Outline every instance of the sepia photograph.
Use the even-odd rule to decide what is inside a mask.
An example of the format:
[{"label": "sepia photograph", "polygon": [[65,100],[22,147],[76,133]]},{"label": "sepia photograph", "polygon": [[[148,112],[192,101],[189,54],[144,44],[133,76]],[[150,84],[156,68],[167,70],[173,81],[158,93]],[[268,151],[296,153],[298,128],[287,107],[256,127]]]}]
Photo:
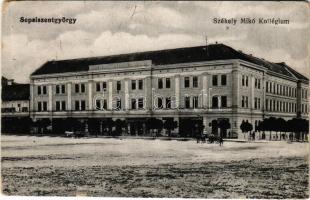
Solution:
[{"label": "sepia photograph", "polygon": [[85,197],[229,199],[309,199],[309,130],[310,18],[309,1],[272,1],[268,2],[248,1],[14,1],[3,1],[2,5],[1,56],[1,195],[8,197]]}]

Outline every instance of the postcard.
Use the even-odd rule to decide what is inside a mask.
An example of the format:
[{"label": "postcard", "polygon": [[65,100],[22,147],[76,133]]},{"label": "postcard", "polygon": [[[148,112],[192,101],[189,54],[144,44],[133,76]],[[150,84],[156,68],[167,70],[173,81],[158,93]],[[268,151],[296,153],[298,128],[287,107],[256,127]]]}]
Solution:
[{"label": "postcard", "polygon": [[52,197],[182,198],[219,199],[305,199],[309,198],[309,52],[310,18],[309,3],[301,1],[279,2],[219,1],[9,1],[2,3],[1,161],[1,193],[7,197]]}]

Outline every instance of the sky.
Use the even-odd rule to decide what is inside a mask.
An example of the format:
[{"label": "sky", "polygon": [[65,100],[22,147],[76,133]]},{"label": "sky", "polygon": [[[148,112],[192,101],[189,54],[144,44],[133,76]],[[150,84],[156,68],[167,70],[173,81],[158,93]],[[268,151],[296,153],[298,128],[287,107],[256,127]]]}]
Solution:
[{"label": "sky", "polygon": [[[18,82],[25,83],[29,82],[29,75],[46,62],[50,60],[56,60],[109,55],[142,51],[203,45],[207,44],[205,39],[207,35],[209,45],[216,42],[222,43],[249,54],[275,62],[284,62],[299,72],[309,77],[310,73],[309,63],[310,41],[310,12],[309,5],[305,2],[200,2],[147,2],[143,1],[135,2],[110,2],[106,1],[100,2],[95,1],[49,2],[31,2],[11,2],[2,4],[2,75]],[[20,23],[20,17],[76,18],[76,24]],[[234,18],[238,20],[245,17],[257,19],[255,24],[213,24],[213,18]],[[283,25],[261,24],[256,23],[260,17],[267,18],[289,19],[291,23]]]}]

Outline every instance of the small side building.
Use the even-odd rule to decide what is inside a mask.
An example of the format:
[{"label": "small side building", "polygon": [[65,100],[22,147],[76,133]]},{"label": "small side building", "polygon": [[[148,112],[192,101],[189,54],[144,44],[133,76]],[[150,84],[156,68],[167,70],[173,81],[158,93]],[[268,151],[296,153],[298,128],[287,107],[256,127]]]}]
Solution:
[{"label": "small side building", "polygon": [[23,84],[15,83],[13,79],[8,79],[2,76],[2,91],[1,96],[2,100],[1,107],[1,129],[2,133],[14,133],[18,134],[23,133],[29,133],[30,129],[31,121],[29,113],[30,88],[30,84]]}]

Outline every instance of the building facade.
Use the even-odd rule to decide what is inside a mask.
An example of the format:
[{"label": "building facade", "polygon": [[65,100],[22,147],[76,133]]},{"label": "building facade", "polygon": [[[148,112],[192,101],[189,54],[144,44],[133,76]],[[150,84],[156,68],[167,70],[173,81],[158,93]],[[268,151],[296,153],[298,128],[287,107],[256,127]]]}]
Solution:
[{"label": "building facade", "polygon": [[2,99],[1,106],[1,125],[2,132],[11,133],[16,133],[27,132],[30,127],[30,111],[29,107],[30,101],[30,84],[23,84],[15,83],[14,80],[7,79],[4,77],[2,77],[2,91],[1,95]]},{"label": "building facade", "polygon": [[215,123],[221,120],[227,120],[230,124],[230,128],[224,133],[224,137],[235,138],[243,138],[240,128],[242,121],[248,121],[255,126],[265,118],[272,116],[288,119],[299,116],[307,119],[308,111],[308,79],[295,71],[284,63],[274,63],[248,55],[222,44],[216,44],[205,46],[127,54],[111,56],[57,61],[49,61],[43,65],[30,76],[30,116],[35,121],[45,119],[49,119],[54,127],[65,126],[67,118],[78,120],[89,129],[94,118],[98,124],[94,130],[104,135],[104,124],[111,120],[121,119],[126,121],[128,125],[128,134],[134,135],[145,130],[145,123],[148,118],[155,118],[163,120],[172,119],[180,125],[173,132],[182,133],[186,127],[182,127],[186,120],[195,121],[204,125],[204,132],[219,134],[219,130]]}]

